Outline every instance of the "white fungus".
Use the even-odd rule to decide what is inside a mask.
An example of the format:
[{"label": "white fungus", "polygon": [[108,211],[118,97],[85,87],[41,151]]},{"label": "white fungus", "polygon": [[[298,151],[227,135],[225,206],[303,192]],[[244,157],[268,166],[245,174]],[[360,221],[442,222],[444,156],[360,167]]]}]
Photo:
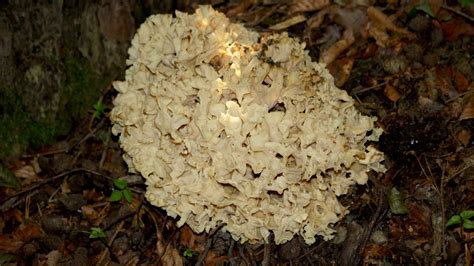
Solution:
[{"label": "white fungus", "polygon": [[228,18],[208,6],[201,6],[195,14],[155,15],[148,18],[141,26],[132,41],[125,80],[113,83],[118,93],[112,112],[113,133],[120,135],[120,143],[125,152],[124,157],[131,170],[141,173],[146,180],[147,188],[146,196],[149,202],[166,210],[170,217],[179,217],[178,226],[188,224],[197,234],[221,226],[240,242],[261,243],[267,241],[271,231],[277,244],[284,243],[299,233],[309,245],[315,241],[315,236],[320,235],[326,240],[331,239],[335,231],[330,227],[348,212],[339,202],[337,196],[346,194],[352,184],[366,184],[369,171],[383,172],[383,154],[365,142],[378,140],[382,130],[374,127],[375,118],[362,115],[355,109],[353,100],[346,92],[335,87],[332,77],[323,65],[312,61],[304,45],[286,34],[260,35],[238,24],[230,23]]}]

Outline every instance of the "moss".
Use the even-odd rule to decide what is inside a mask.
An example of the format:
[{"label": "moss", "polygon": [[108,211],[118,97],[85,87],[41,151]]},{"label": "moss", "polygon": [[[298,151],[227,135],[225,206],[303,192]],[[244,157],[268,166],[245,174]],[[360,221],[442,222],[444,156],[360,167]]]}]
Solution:
[{"label": "moss", "polygon": [[67,135],[75,124],[79,124],[84,118],[88,117],[88,111],[92,110],[94,104],[100,96],[103,89],[111,79],[110,77],[102,77],[94,71],[91,65],[85,60],[71,58],[65,61],[64,65],[65,77],[62,88],[59,88],[60,92],[60,105],[54,122],[38,121],[34,121],[31,115],[26,110],[24,102],[21,96],[12,88],[0,88],[0,140],[0,159],[7,159],[11,157],[15,157],[25,152],[27,148],[37,149],[42,146],[53,143],[61,136]]},{"label": "moss", "polygon": [[111,77],[101,77],[86,60],[72,59],[68,59],[65,64],[66,70],[66,84],[64,88],[64,91],[61,95],[61,107],[68,113],[70,118],[75,122],[86,116],[88,112],[92,110],[94,104],[100,96],[103,90],[111,80]]},{"label": "moss", "polygon": [[25,151],[26,147],[31,146],[35,148],[48,143],[53,139],[56,134],[56,128],[44,123],[33,121],[30,115],[25,111],[26,109],[20,96],[15,94],[12,90],[5,89],[2,97],[3,101],[1,113],[0,123],[2,126],[0,129],[0,139],[3,139],[0,143],[0,158],[4,158],[13,155],[17,155]]}]

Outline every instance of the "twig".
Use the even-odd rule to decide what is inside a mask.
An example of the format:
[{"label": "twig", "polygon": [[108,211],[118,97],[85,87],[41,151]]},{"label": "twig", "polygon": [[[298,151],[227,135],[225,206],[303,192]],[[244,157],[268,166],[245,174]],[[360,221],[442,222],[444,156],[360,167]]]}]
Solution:
[{"label": "twig", "polygon": [[444,9],[456,14],[457,15],[458,15],[470,21],[471,23],[474,22],[474,18],[462,12],[450,7],[445,4],[444,3],[441,7]]},{"label": "twig", "polygon": [[113,180],[114,179],[106,175],[89,169],[83,168],[77,168],[75,169],[69,170],[52,177],[47,179],[28,188],[18,192],[3,199],[0,202],[2,204],[12,198],[22,195],[26,193],[37,189],[44,185],[74,173],[79,172],[87,172],[97,176],[101,176],[111,180]]},{"label": "twig", "polygon": [[362,243],[359,247],[357,252],[359,256],[355,259],[354,264],[354,265],[358,265],[363,254],[362,254],[373,230],[377,221],[378,221],[382,213],[382,210],[385,205],[384,202],[384,190],[380,184],[379,183],[377,192],[378,196],[378,199],[377,208],[374,214],[371,218],[369,222],[369,225],[363,237]]},{"label": "twig", "polygon": [[386,82],[388,81],[385,81],[381,83],[373,86],[359,89],[354,89],[352,92],[353,95],[357,94],[372,90],[373,89],[379,88],[380,87],[388,83]]},{"label": "twig", "polygon": [[[111,237],[108,242],[103,241],[103,242],[106,246],[108,251],[109,251],[112,261],[117,262],[115,263],[120,263],[120,261],[117,256],[116,256],[112,250],[111,246],[112,244],[119,232],[123,227],[124,221],[122,221],[118,226],[114,233]],[[103,252],[100,257],[97,263],[97,265],[102,265],[102,262],[105,258],[106,253],[104,252]]]}]

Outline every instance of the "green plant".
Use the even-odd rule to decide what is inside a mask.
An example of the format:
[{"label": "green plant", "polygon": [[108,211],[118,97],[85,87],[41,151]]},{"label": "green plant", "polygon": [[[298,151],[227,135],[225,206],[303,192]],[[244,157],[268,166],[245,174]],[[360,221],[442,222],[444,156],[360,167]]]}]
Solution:
[{"label": "green plant", "polygon": [[467,211],[462,211],[461,213],[454,215],[447,221],[446,226],[447,227],[458,225],[460,225],[464,229],[474,229],[474,222],[470,220],[470,219],[474,217],[474,210],[465,210]]},{"label": "green plant", "polygon": [[105,233],[101,228],[93,227],[92,227],[90,232],[89,233],[89,238],[94,239],[106,238],[106,234]]},{"label": "green plant", "polygon": [[421,4],[414,7],[415,10],[423,12],[433,18],[437,17],[436,16],[432,10],[430,4],[429,6],[429,2],[426,1]]},{"label": "green plant", "polygon": [[118,201],[119,201],[123,198],[129,203],[133,202],[132,201],[132,193],[126,181],[124,180],[118,179],[114,179],[113,184],[114,182],[114,189],[113,189],[109,199],[113,202]]},{"label": "green plant", "polygon": [[100,98],[94,105],[94,109],[93,118],[98,119],[102,117],[105,112],[106,106],[102,101]]},{"label": "green plant", "polygon": [[193,256],[194,255],[192,250],[188,248],[185,250],[184,249],[183,256],[186,258],[192,258]]}]

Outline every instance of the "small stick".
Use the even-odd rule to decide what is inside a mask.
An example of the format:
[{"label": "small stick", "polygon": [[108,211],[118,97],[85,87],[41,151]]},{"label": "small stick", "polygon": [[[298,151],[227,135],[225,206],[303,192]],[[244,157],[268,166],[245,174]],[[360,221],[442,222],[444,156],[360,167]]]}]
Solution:
[{"label": "small stick", "polygon": [[464,13],[453,8],[448,6],[445,4],[444,3],[441,7],[449,11],[470,21],[471,23],[474,22],[474,18]]},{"label": "small stick", "polygon": [[111,180],[113,180],[113,178],[98,172],[89,169],[83,168],[77,168],[75,169],[69,170],[52,177],[47,179],[28,188],[18,192],[3,199],[0,202],[2,204],[10,199],[24,194],[39,188],[40,187],[51,182],[77,172],[86,172],[90,173],[94,175],[101,176]]}]

